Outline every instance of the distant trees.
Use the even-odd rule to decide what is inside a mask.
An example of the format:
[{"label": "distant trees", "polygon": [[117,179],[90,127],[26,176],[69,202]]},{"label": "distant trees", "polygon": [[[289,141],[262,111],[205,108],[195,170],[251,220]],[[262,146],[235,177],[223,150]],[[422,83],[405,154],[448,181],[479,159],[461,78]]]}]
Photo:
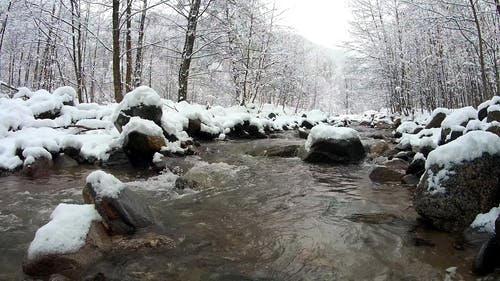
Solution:
[{"label": "distant trees", "polygon": [[0,1],[0,80],[15,87],[25,86],[35,89],[43,88],[50,90],[62,85],[70,85],[76,88],[80,102],[98,102],[121,101],[124,94],[133,88],[143,84],[153,87],[166,98],[204,103],[235,104],[244,105],[250,103],[271,103],[307,109],[317,107],[333,111],[342,106],[335,102],[339,93],[337,84],[340,69],[336,65],[336,55],[310,42],[277,24],[280,13],[275,7],[258,0],[112,0],[100,1],[78,0],[27,0],[23,1]]},{"label": "distant trees", "polygon": [[352,31],[355,38],[349,45],[355,59],[364,69],[364,79],[370,80],[379,92],[384,92],[387,104],[394,111],[408,113],[414,108],[431,109],[441,106],[454,107],[477,104],[499,93],[500,86],[499,71],[500,23],[498,9],[498,1],[474,0],[435,1],[424,0],[351,0],[355,19],[352,26]]}]

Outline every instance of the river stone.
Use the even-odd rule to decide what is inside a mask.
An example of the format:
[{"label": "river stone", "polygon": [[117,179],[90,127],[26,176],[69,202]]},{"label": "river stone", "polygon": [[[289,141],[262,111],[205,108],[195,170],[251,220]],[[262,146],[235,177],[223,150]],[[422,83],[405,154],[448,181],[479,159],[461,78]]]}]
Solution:
[{"label": "river stone", "polygon": [[390,145],[385,141],[379,141],[370,146],[370,153],[380,156],[384,154],[386,152],[391,149]]},{"label": "river stone", "polygon": [[417,176],[410,174],[406,174],[408,175],[403,176],[401,180],[401,181],[403,184],[414,185],[414,186],[418,185],[420,178]]},{"label": "river stone", "polygon": [[396,169],[385,166],[375,166],[371,171],[369,175],[369,178],[374,182],[384,183],[389,182],[401,182],[401,180],[405,174],[404,175],[404,170]]},{"label": "river stone", "polygon": [[440,128],[441,126],[441,124],[447,116],[444,112],[439,112],[433,116],[432,120],[429,121],[425,128],[425,129],[436,128]]},{"label": "river stone", "polygon": [[302,147],[302,145],[294,144],[289,144],[289,145],[267,146],[263,146],[257,147],[252,150],[248,151],[247,154],[254,156],[277,157],[282,157],[287,158],[294,157],[298,156],[299,152]]},{"label": "river stone", "polygon": [[[500,176],[500,158],[498,154],[494,156],[487,154],[483,154],[482,156],[471,161],[465,161],[459,164],[454,164],[449,168],[447,177],[439,177],[431,175],[437,175],[441,170],[438,165],[433,165],[425,172],[418,186],[413,200],[416,211],[425,219],[432,223],[436,228],[446,231],[460,231],[469,226],[478,213],[487,213],[493,206],[498,206],[499,200]],[[439,180],[438,184],[446,191],[443,192],[430,192],[429,187],[430,181],[437,178]]]},{"label": "river stone", "polygon": [[141,104],[141,105],[131,107],[130,109],[120,111],[114,123],[119,132],[122,132],[122,127],[126,125],[129,121],[131,117],[139,117],[143,119],[151,120],[159,126],[161,127],[161,120],[163,112],[161,107],[154,105],[145,105]]},{"label": "river stone", "polygon": [[165,139],[160,136],[149,136],[139,132],[133,131],[126,137],[123,146],[123,150],[128,157],[130,161],[133,166],[142,167],[148,167],[152,162],[153,156],[155,153],[160,151],[163,146],[166,146]]},{"label": "river stone", "polygon": [[500,137],[500,126],[496,125],[491,125],[486,131],[493,133]]},{"label": "river stone", "polygon": [[269,130],[269,128],[265,128],[265,133],[261,132],[257,126],[252,124],[247,120],[246,119],[243,123],[239,123],[237,124],[232,128],[230,128],[230,132],[226,134],[227,136],[231,138],[250,139],[260,139],[267,138],[267,135],[266,135]]},{"label": "river stone", "polygon": [[490,123],[496,121],[496,122],[500,122],[500,110],[490,110],[492,111],[488,111],[487,116],[487,122]]},{"label": "river stone", "polygon": [[84,271],[92,265],[102,258],[103,254],[107,252],[111,249],[111,240],[102,224],[94,221],[92,223],[86,238],[86,244],[77,251],[73,253],[61,254],[54,254],[44,255],[31,260],[25,260],[23,263],[23,271],[28,275],[45,279],[52,275],[61,275],[72,280],[80,280]]},{"label": "river stone", "polygon": [[494,269],[500,265],[500,247],[498,237],[496,234],[487,240],[481,247],[479,251],[474,260],[473,269],[474,272],[479,275],[485,275],[494,271]]},{"label": "river stone", "polygon": [[327,139],[315,142],[310,149],[305,155],[303,159],[304,161],[314,163],[357,163],[366,157],[366,152],[364,147],[359,139]]},{"label": "river stone", "polygon": [[419,177],[425,172],[425,160],[421,158],[417,158],[419,159],[414,159],[409,165],[406,171],[406,174],[411,175],[415,175]]},{"label": "river stone", "polygon": [[208,132],[202,131],[202,127],[203,123],[200,119],[189,119],[188,126],[185,130],[188,134],[191,137],[202,140],[212,140],[218,137],[220,133],[213,134]]},{"label": "river stone", "polygon": [[91,183],[87,183],[83,191],[84,202],[88,204],[95,204],[96,209],[103,219],[103,222],[112,235],[122,235],[135,233],[138,229],[147,227],[153,225],[154,223],[153,217],[148,205],[138,194],[127,188],[123,188],[116,198],[105,196],[97,198],[95,188]]},{"label": "river stone", "polygon": [[309,133],[310,131],[303,128],[299,128],[298,131],[298,137],[303,139],[307,139],[309,135]]},{"label": "river stone", "polygon": [[300,127],[310,130],[310,128],[311,130],[314,126],[315,125],[307,120],[303,120],[301,123]]}]

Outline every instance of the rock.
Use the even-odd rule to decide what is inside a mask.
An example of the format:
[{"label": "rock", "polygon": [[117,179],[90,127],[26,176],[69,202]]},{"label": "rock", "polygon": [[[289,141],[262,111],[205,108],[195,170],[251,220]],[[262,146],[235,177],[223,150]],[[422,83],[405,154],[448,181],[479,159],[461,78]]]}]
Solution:
[{"label": "rock", "polygon": [[23,150],[22,157],[24,160],[22,171],[24,175],[35,178],[48,176],[52,172],[51,168],[53,167],[52,155],[46,149],[39,147],[30,147]]},{"label": "rock", "polygon": [[155,136],[150,136],[143,134],[139,132],[131,132],[128,136],[127,140],[123,143],[123,150],[128,157],[132,165],[140,167],[145,167],[149,166],[152,161],[153,157],[155,153],[160,151],[162,147],[166,145],[165,139],[163,137]]},{"label": "rock", "polygon": [[129,162],[129,158],[122,148],[115,148],[109,152],[109,156],[107,160],[102,163],[100,164],[105,167],[121,166],[125,166],[130,163]]},{"label": "rock", "polygon": [[384,165],[391,169],[400,170],[406,171],[409,165],[408,162],[398,158],[394,158],[385,162]]},{"label": "rock", "polygon": [[385,152],[389,151],[391,147],[390,146],[386,141],[380,141],[378,142],[377,142],[370,147],[370,153],[380,156],[384,154]]},{"label": "rock", "polygon": [[216,163],[198,162],[189,170],[183,175],[176,180],[175,187],[181,190],[188,188],[195,190],[201,190],[211,188],[220,188],[237,185],[239,180],[238,173],[238,167],[224,163]]},{"label": "rock", "polygon": [[315,125],[307,120],[303,120],[300,126],[301,127],[306,129],[310,129],[309,130],[313,128],[314,126]]},{"label": "rock", "polygon": [[416,158],[418,159],[414,159],[409,165],[406,171],[406,174],[409,175],[414,175],[418,177],[420,177],[425,171],[425,159],[421,158]]},{"label": "rock", "polygon": [[414,186],[418,185],[420,178],[417,176],[410,174],[406,174],[401,180],[402,183],[410,185],[414,185]]},{"label": "rock", "polygon": [[394,129],[398,128],[401,124],[402,123],[402,119],[399,117],[397,118],[395,118],[393,122],[392,128]]},{"label": "rock", "polygon": [[303,129],[304,128],[299,128],[298,131],[298,137],[303,139],[307,139],[309,134],[309,130]]},{"label": "rock", "polygon": [[359,139],[343,139],[339,140],[331,139],[327,139],[314,143],[304,157],[303,160],[307,162],[318,163],[356,163],[362,160],[366,155],[364,147]]},{"label": "rock", "polygon": [[459,126],[455,126],[453,130],[449,128],[443,128],[441,131],[441,138],[439,142],[439,145],[442,145],[450,142],[457,139],[458,138],[463,135],[465,131],[465,127]]},{"label": "rock", "polygon": [[496,122],[500,122],[500,107],[499,109],[497,104],[494,109],[496,110],[490,110],[494,107],[492,107],[488,109],[487,118],[487,122],[490,123],[496,121]]},{"label": "rock", "polygon": [[500,137],[500,126],[496,124],[491,124],[493,125],[490,125],[486,131],[489,132],[493,133]]},{"label": "rock", "polygon": [[121,132],[123,127],[128,123],[131,117],[139,117],[143,119],[152,121],[156,124],[161,127],[162,111],[162,104],[159,95],[152,89],[145,86],[141,86],[130,92],[125,95],[123,101],[118,105],[117,112],[118,110],[114,123],[119,132]]},{"label": "rock", "polygon": [[334,127],[321,124],[316,126],[311,130],[305,145],[306,153],[303,158],[304,161],[314,163],[339,163],[343,164],[352,163],[357,163],[364,159],[366,155],[365,149],[359,137],[359,133],[355,129],[340,127]]},{"label": "rock", "polygon": [[196,139],[205,140],[211,140],[215,139],[220,135],[220,131],[218,129],[204,130],[202,129],[203,127],[208,128],[208,126],[202,123],[202,121],[198,119],[189,119],[188,126],[185,130],[188,134],[191,137]]},{"label": "rock", "polygon": [[116,235],[134,234],[138,229],[147,227],[154,224],[153,216],[146,202],[137,194],[131,190],[123,186],[121,182],[113,176],[100,171],[97,171],[90,174],[87,178],[87,183],[83,191],[83,197],[86,204],[95,204],[95,208],[101,216],[104,224],[111,234]]},{"label": "rock", "polygon": [[403,173],[402,170],[395,169],[385,166],[375,166],[371,171],[369,175],[369,177],[372,181],[381,183],[392,182],[400,182],[404,175],[404,171]]},{"label": "rock", "polygon": [[425,128],[425,129],[436,128],[440,128],[442,123],[447,116],[447,114],[443,112],[437,112],[437,113],[433,115],[432,119],[428,122]]},{"label": "rock", "polygon": [[54,168],[62,170],[76,167],[80,164],[74,159],[65,154],[62,154],[53,160]]},{"label": "rock", "polygon": [[[412,151],[400,151],[396,153],[392,158],[395,158],[400,159],[405,161],[409,161],[413,158],[416,153]],[[390,157],[389,159],[391,159]]]},{"label": "rock", "polygon": [[494,271],[494,269],[500,265],[500,247],[497,235],[493,235],[495,236],[489,238],[481,247],[479,251],[474,260],[473,269],[474,273],[481,275],[485,275]]},{"label": "rock", "polygon": [[269,113],[268,116],[268,118],[274,120],[277,116],[277,114],[273,113]]},{"label": "rock", "polygon": [[[427,159],[427,168],[416,190],[414,201],[415,210],[424,218],[431,222],[436,228],[447,231],[459,231],[469,226],[477,214],[487,212],[494,206],[498,206],[499,201],[500,161],[500,155],[491,155],[485,152],[477,156],[488,145],[490,150],[494,147],[499,147],[497,137],[489,133],[477,131],[469,133],[455,141],[440,147],[432,152]],[[460,158],[452,160],[438,160],[440,155],[447,155],[448,159],[452,155],[462,156],[469,154],[468,158]],[[473,155],[477,157],[472,160],[468,160]]]},{"label": "rock", "polygon": [[303,146],[301,145],[295,144],[292,144],[288,145],[270,146],[266,146],[256,147],[256,148],[252,150],[247,152],[247,154],[254,156],[277,157],[283,157],[288,158],[295,157],[298,155],[299,149]]},{"label": "rock", "polygon": [[86,244],[74,253],[42,255],[33,259],[28,259],[23,262],[23,271],[28,275],[41,278],[47,278],[54,274],[63,276],[72,280],[80,280],[85,270],[102,258],[104,253],[110,250],[111,246],[111,240],[100,222],[93,222],[87,235]]},{"label": "rock", "polygon": [[256,139],[267,138],[267,136],[265,130],[269,130],[269,128],[264,128],[264,132],[263,132],[255,125],[250,123],[250,121],[246,120],[242,123],[244,124],[239,123],[234,126],[234,127],[230,129],[230,132],[226,134],[228,137],[235,138],[252,139]]}]

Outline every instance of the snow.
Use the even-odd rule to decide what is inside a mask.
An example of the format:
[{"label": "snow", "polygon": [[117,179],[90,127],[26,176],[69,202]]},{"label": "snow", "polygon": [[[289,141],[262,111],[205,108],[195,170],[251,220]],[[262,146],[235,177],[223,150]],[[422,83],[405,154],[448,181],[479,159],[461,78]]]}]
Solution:
[{"label": "snow", "polygon": [[156,152],[153,156],[153,158],[152,162],[155,163],[162,163],[165,157],[165,156],[160,153]]},{"label": "snow", "polygon": [[495,221],[500,214],[500,207],[493,207],[488,213],[482,214],[478,214],[475,219],[471,224],[470,227],[480,232],[496,233],[495,232]]},{"label": "snow", "polygon": [[30,147],[23,150],[22,154],[25,159],[24,161],[24,165],[30,165],[34,163],[36,159],[42,158],[46,158],[47,159],[52,160],[52,156],[46,149],[39,147]]},{"label": "snow", "polygon": [[60,97],[61,101],[64,102],[71,102],[75,101],[77,94],[74,88],[70,86],[64,86],[57,88],[53,93],[53,95]]},{"label": "snow", "polygon": [[488,114],[490,112],[496,111],[500,111],[500,104],[496,104],[489,106],[487,110]]},{"label": "snow", "polygon": [[421,153],[419,152],[420,153],[416,153],[413,158],[413,160],[424,160],[424,161],[426,160],[425,156]]},{"label": "snow", "polygon": [[427,147],[436,148],[440,140],[441,132],[441,128],[433,128],[429,129],[422,129],[419,133],[415,134],[403,134],[399,141],[398,148],[408,148]]},{"label": "snow", "polygon": [[50,112],[54,113],[62,108],[63,105],[61,97],[53,95],[48,92],[44,90],[37,90],[31,97],[31,98],[26,101],[26,105],[30,108],[32,112],[35,116],[45,112]]},{"label": "snow", "polygon": [[464,161],[470,161],[482,156],[482,154],[487,153],[491,155],[500,154],[500,138],[493,133],[481,131],[472,131],[447,144],[441,146],[432,151],[428,156],[426,163],[426,169],[428,169],[435,164],[446,169],[450,168],[454,164],[458,164]]},{"label": "snow", "polygon": [[96,199],[98,200],[104,197],[117,198],[122,190],[123,190],[125,186],[122,182],[112,175],[105,172],[101,170],[97,170],[88,175],[86,179],[86,183],[91,184],[93,188],[96,193]]},{"label": "snow", "polygon": [[472,108],[474,107],[468,106],[470,107],[466,107],[458,109],[453,110],[443,121],[441,125],[442,128],[451,128],[456,125],[460,125],[464,124],[465,125],[471,119],[477,119],[478,114],[476,109]]},{"label": "snow", "polygon": [[125,142],[129,134],[133,132],[138,132],[148,136],[162,137],[166,141],[164,137],[162,128],[157,125],[157,124],[150,120],[143,119],[139,117],[132,117],[129,121],[123,128],[123,130],[118,141],[121,145]]},{"label": "snow", "polygon": [[85,245],[86,237],[91,225],[91,221],[100,221],[101,218],[95,209],[94,205],[77,205],[60,203],[50,215],[51,221],[38,229],[33,240],[28,249],[28,259],[34,259],[44,255],[53,254],[62,254],[75,252]]},{"label": "snow", "polygon": [[396,132],[403,134],[403,133],[407,133],[411,134],[415,132],[415,131],[419,126],[419,125],[412,121],[404,121],[406,122],[402,122],[400,126],[396,129]]},{"label": "snow", "polygon": [[487,127],[486,123],[481,122],[483,121],[475,120],[470,120],[467,125],[465,129],[465,132],[481,130],[485,130]]},{"label": "snow", "polygon": [[359,139],[359,135],[357,131],[351,128],[335,127],[327,125],[321,124],[312,128],[306,141],[305,146],[306,151],[309,151],[313,144],[319,141],[330,139],[336,140],[351,139]]},{"label": "snow", "polygon": [[133,107],[141,105],[162,107],[162,102],[160,96],[152,89],[146,86],[141,86],[131,91],[125,95],[122,101],[116,109],[115,113],[116,117],[120,111],[127,110]]}]

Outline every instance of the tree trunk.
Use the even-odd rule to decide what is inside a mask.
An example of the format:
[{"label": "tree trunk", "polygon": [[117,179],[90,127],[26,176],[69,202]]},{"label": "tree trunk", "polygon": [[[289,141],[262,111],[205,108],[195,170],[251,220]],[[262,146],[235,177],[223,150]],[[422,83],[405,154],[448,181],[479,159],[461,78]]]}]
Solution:
[{"label": "tree trunk", "polygon": [[142,78],[143,58],[143,49],[144,33],[146,17],[147,9],[147,0],[143,0],[143,9],[141,13],[141,16],[139,26],[137,46],[136,55],[135,67],[134,76],[134,86],[137,87],[141,85]]},{"label": "tree trunk", "polygon": [[475,5],[474,0],[469,0],[469,1],[472,11],[477,32],[478,39],[479,55],[481,71],[482,84],[483,90],[483,99],[488,99],[492,97],[489,94],[489,88],[488,81],[485,64],[484,51],[482,33],[478,15],[477,14],[476,6]]},{"label": "tree trunk", "polygon": [[190,65],[191,63],[193,50],[196,37],[196,30],[198,19],[201,0],[191,0],[190,9],[188,17],[188,24],[185,37],[185,41],[182,56],[182,60],[181,65],[179,71],[179,76],[178,80],[179,84],[178,99],[179,102],[187,99],[187,91]]},{"label": "tree trunk", "polygon": [[120,7],[120,0],[113,0],[112,13],[112,24],[113,30],[112,34],[113,48],[113,78],[115,101],[117,102],[121,102],[123,98],[122,89],[121,77],[120,58],[120,21],[119,17],[120,17],[119,13]]},{"label": "tree trunk", "polygon": [[128,0],[127,2],[126,11],[126,36],[125,40],[126,56],[126,66],[125,89],[126,94],[132,90],[132,49],[131,26],[131,20],[132,14],[131,12],[132,0]]},{"label": "tree trunk", "polygon": [[2,25],[0,29],[0,54],[2,54],[2,48],[4,37],[6,30],[6,26],[7,26],[10,9],[11,9],[12,1],[9,1],[9,3],[7,7],[7,11],[6,11],[4,20],[3,21]]}]

